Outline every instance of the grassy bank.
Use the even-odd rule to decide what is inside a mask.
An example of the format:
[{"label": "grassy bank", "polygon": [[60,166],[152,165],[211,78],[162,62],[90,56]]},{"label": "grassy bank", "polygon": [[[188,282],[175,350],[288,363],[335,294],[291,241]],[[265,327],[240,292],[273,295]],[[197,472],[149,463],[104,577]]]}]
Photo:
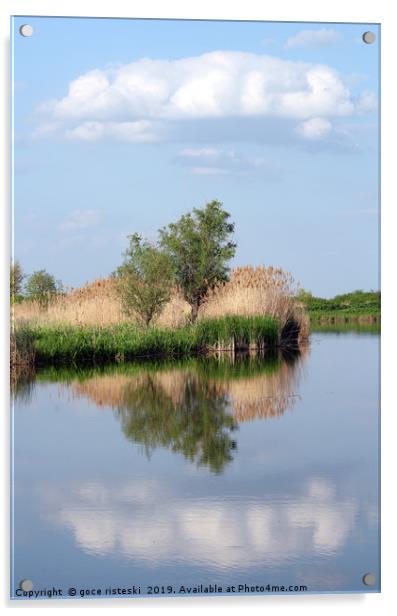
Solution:
[{"label": "grassy bank", "polygon": [[380,324],[381,317],[380,313],[371,312],[365,313],[354,312],[352,311],[335,310],[333,311],[309,311],[309,316],[312,330],[314,326],[325,324],[333,324],[337,325],[350,324],[365,324],[369,325],[374,324]]},{"label": "grassy bank", "polygon": [[381,309],[381,293],[372,291],[366,292],[360,290],[349,293],[338,295],[329,299],[314,296],[309,293],[303,292],[299,295],[299,299],[305,307],[310,318],[311,328],[328,324],[342,325],[347,323],[358,324],[373,324],[380,323]]},{"label": "grassy bank", "polygon": [[311,324],[311,333],[327,333],[325,332],[334,333],[353,333],[351,332],[379,335],[381,331],[381,325],[380,320],[373,322],[363,321],[355,319],[350,319],[342,322],[338,321],[326,320],[313,321]]},{"label": "grassy bank", "polygon": [[[12,345],[16,348],[13,356],[15,365],[22,361],[27,348],[34,352],[30,356],[36,364],[102,363],[116,361],[120,362],[142,357],[186,357],[208,352],[225,350],[229,351],[254,349],[259,350],[268,350],[283,347],[292,347],[298,344],[299,327],[292,328],[281,327],[276,318],[268,316],[244,317],[227,316],[222,318],[197,321],[196,324],[175,329],[143,328],[134,324],[122,323],[106,327],[62,325],[23,325],[24,336],[20,336],[20,331],[17,327],[13,335]],[[29,348],[21,342],[29,339]]]}]

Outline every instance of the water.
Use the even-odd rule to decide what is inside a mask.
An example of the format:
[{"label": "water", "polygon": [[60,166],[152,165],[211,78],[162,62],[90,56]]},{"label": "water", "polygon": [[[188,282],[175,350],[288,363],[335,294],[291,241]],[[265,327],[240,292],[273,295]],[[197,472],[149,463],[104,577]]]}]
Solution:
[{"label": "water", "polygon": [[[310,348],[300,359],[279,360],[193,361],[163,365],[145,364],[76,372],[48,370],[39,372],[34,382],[19,385],[14,402],[14,524],[12,596],[23,578],[33,580],[34,589],[61,589],[64,596],[70,587],[81,589],[134,588],[144,594],[157,584],[159,592],[179,592],[181,586],[219,585],[224,593],[230,586],[274,586],[305,585],[309,592],[379,591],[378,450],[379,408],[378,335],[351,333],[313,333]],[[363,586],[362,575],[373,572],[377,583],[371,588]]]}]

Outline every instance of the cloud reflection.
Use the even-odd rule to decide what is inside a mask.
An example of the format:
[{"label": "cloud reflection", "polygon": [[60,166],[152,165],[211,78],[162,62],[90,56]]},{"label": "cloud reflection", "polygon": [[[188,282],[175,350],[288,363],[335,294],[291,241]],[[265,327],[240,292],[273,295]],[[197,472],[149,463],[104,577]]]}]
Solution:
[{"label": "cloud reflection", "polygon": [[358,511],[357,500],[338,496],[335,485],[327,479],[314,477],[302,484],[299,494],[287,494],[281,500],[270,496],[263,499],[248,497],[192,497],[180,499],[157,480],[134,480],[114,484],[99,482],[80,482],[61,489],[54,485],[39,488],[44,517],[52,523],[71,532],[78,547],[85,552],[95,556],[110,556],[143,561],[150,565],[169,563],[193,563],[215,569],[223,569],[259,566],[277,566],[300,560],[308,555],[312,557],[330,556],[341,550],[355,527]]}]

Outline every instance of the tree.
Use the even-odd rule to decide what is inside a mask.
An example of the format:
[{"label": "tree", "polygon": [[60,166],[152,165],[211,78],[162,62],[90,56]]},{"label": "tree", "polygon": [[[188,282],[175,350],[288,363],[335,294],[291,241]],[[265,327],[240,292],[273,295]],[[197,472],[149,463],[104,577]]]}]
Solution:
[{"label": "tree", "polygon": [[202,209],[194,208],[192,213],[185,214],[177,221],[160,230],[160,243],[170,255],[173,263],[175,280],[182,292],[185,299],[191,306],[191,318],[192,324],[196,321],[199,309],[203,302],[208,291],[220,283],[227,281],[229,269],[227,263],[235,254],[236,244],[228,239],[234,230],[234,224],[229,222],[230,214],[225,211],[221,202],[214,200],[205,205]]},{"label": "tree", "polygon": [[20,263],[17,261],[11,262],[10,271],[10,293],[11,301],[14,301],[20,297],[22,293],[22,286],[23,280],[25,276],[23,273]]},{"label": "tree", "polygon": [[36,271],[30,276],[26,285],[26,294],[29,299],[36,300],[42,307],[47,307],[49,302],[54,295],[61,291],[62,285],[60,281],[56,281],[53,275],[49,274],[45,269]]},{"label": "tree", "polygon": [[160,314],[165,304],[169,302],[171,296],[172,280],[172,266],[169,256],[155,244],[143,239],[137,233],[128,236],[130,243],[129,248],[124,252],[125,260],[123,265],[118,268],[114,274],[117,281],[117,290],[121,298],[123,308],[126,314],[137,316],[148,327],[153,318]]},{"label": "tree", "polygon": [[313,299],[313,295],[312,292],[300,287],[297,291],[296,294],[296,298],[300,301],[304,302],[309,302]]}]

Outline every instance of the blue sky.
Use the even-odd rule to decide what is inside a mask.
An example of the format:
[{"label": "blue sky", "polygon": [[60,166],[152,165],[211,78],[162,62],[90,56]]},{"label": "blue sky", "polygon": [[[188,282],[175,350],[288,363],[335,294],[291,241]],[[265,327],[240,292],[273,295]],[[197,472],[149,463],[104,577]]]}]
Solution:
[{"label": "blue sky", "polygon": [[[28,274],[45,267],[67,286],[78,286],[92,279],[109,275],[121,262],[127,235],[136,232],[155,240],[157,230],[193,207],[200,207],[213,198],[221,200],[235,223],[238,248],[232,265],[271,265],[284,267],[305,288],[322,297],[359,288],[378,288],[378,25],[99,19],[18,17],[13,20],[14,122],[14,254]],[[365,29],[374,31],[377,37],[375,44],[366,46],[360,38]],[[35,30],[31,38],[20,37],[18,27],[29,22]]]}]

